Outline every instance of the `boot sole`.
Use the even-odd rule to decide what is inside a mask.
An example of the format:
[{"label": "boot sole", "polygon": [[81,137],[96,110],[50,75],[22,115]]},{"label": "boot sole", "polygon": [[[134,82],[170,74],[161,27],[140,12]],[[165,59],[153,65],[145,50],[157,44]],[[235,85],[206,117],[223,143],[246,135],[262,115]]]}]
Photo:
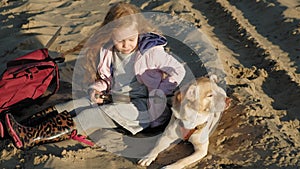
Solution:
[{"label": "boot sole", "polygon": [[6,117],[6,123],[9,135],[12,137],[17,148],[19,148],[23,147],[23,144],[19,137],[17,135],[12,126],[9,118],[9,114],[6,114],[5,119]]}]

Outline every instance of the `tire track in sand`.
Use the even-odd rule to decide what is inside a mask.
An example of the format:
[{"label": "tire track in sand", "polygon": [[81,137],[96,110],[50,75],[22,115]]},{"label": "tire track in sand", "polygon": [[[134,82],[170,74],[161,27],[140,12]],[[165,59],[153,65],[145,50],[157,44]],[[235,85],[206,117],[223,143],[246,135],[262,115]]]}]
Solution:
[{"label": "tire track in sand", "polygon": [[[299,126],[299,121],[296,113],[300,110],[299,75],[293,61],[289,58],[295,59],[295,53],[291,52],[285,48],[280,48],[285,46],[280,43],[276,44],[255,29],[257,25],[252,25],[241,10],[227,1],[223,0],[201,2],[193,1],[194,16],[198,17],[201,22],[201,27],[210,35],[219,51],[221,58],[227,67],[228,83],[230,87],[238,95],[240,103],[246,105],[246,113],[245,118],[251,124],[245,124],[249,130],[256,131],[250,126],[261,127],[261,131],[257,130],[256,133],[249,133],[253,136],[249,139],[253,142],[245,146],[249,151],[234,151],[238,154],[249,153],[258,154],[249,156],[244,162],[239,161],[236,155],[233,163],[244,165],[249,162],[253,165],[254,163],[265,166],[279,165],[280,166],[295,166],[299,165],[299,153]],[[233,142],[234,138],[230,137],[231,141],[224,137],[223,143],[229,144],[241,142]],[[239,132],[239,127],[235,127],[236,132],[226,133],[227,129],[223,130],[223,134],[227,135]],[[257,23],[263,24],[265,18],[256,17]],[[282,33],[289,32],[288,27],[282,30]],[[240,1],[241,5],[238,7],[245,6],[246,2]],[[226,154],[232,157],[234,155],[223,151]]]}]

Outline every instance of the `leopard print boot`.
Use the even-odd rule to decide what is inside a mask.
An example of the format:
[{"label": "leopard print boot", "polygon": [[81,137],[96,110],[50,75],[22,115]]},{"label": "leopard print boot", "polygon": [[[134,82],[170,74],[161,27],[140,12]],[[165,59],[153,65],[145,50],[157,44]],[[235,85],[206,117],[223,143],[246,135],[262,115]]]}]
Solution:
[{"label": "leopard print boot", "polygon": [[53,116],[57,114],[58,114],[58,113],[54,106],[51,106],[44,109],[43,110],[38,112],[27,118],[24,118],[26,119],[20,121],[19,123],[26,126],[35,126],[49,117]]},{"label": "leopard print boot", "polygon": [[[44,121],[42,120],[48,117],[47,116],[51,113],[52,114],[56,114],[58,113],[55,108],[56,107],[51,106],[39,112],[38,112],[31,116],[21,121],[20,120],[20,124],[27,126],[33,126],[37,125],[40,121]],[[3,137],[7,134],[5,129],[6,127],[4,121],[3,122],[0,118],[0,138],[5,138]]]},{"label": "leopard print boot", "polygon": [[9,135],[12,137],[17,148],[30,148],[36,145],[41,144],[52,142],[62,141],[63,140],[70,139],[73,131],[75,131],[75,125],[71,116],[67,111],[63,111],[65,112],[53,114],[52,117],[47,118],[46,120],[35,126],[27,126],[19,124],[14,118],[11,114],[6,114],[5,118],[5,122],[8,130]]}]

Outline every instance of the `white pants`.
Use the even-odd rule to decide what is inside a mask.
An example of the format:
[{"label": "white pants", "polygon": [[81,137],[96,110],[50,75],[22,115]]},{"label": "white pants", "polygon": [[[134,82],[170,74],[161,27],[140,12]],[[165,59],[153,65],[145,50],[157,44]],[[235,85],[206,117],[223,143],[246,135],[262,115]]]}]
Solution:
[{"label": "white pants", "polygon": [[[59,113],[65,110],[71,113],[74,117],[75,124],[79,134],[89,135],[98,129],[109,128],[115,128],[121,126],[128,130],[133,134],[134,134],[149,126],[150,118],[147,111],[142,111],[148,108],[146,105],[140,104],[139,105],[131,103],[117,103],[99,106],[92,103],[87,97],[83,97],[83,98],[72,100],[68,102],[56,105],[55,107]],[[143,107],[142,109],[139,107]]]},{"label": "white pants", "polygon": [[85,97],[76,100],[72,100],[68,102],[56,105],[55,106],[55,107],[59,113],[65,110],[69,112],[73,115],[77,114],[76,115],[73,119],[74,121],[79,134],[83,134],[88,135],[94,131],[100,128],[116,128],[117,126],[113,120],[105,114],[105,112],[100,109],[98,105],[93,105],[89,99]]}]

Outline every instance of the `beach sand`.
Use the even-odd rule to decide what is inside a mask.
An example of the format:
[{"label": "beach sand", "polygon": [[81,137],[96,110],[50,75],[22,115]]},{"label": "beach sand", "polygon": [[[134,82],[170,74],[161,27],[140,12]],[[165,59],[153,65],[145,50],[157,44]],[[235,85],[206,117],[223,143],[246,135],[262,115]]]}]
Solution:
[{"label": "beach sand", "polygon": [[[138,6],[144,11],[153,11],[170,14],[189,22],[207,36],[212,45],[216,50],[226,75],[226,91],[232,100],[231,106],[223,115],[217,128],[210,138],[209,153],[205,158],[186,168],[224,169],[245,168],[249,169],[280,168],[297,169],[300,165],[300,124],[299,120],[300,102],[300,2],[296,0],[249,0],[245,1],[221,0],[204,1],[188,0],[169,1],[163,0],[152,1],[148,0],[132,0],[127,1]],[[16,114],[16,118],[20,119],[46,107],[72,99],[72,76],[76,59],[80,51],[74,51],[74,49],[82,39],[89,37],[92,31],[100,25],[111,4],[118,0],[50,0],[46,1],[38,0],[17,1],[13,0],[0,0],[0,15],[1,21],[0,30],[0,73],[6,69],[6,62],[28,52],[45,46],[61,25],[61,33],[49,49],[51,56],[55,57],[67,51],[72,51],[65,55],[65,63],[59,64],[61,84],[60,90],[42,105],[33,105],[22,112]],[[23,151],[15,148],[8,136],[0,140],[0,168],[22,168],[26,169],[41,168],[99,168],[103,169],[144,168],[136,164],[137,159],[120,156],[99,147],[89,147],[76,141],[70,140],[37,146],[29,150]],[[182,142],[160,154],[157,160],[148,169],[160,168],[194,152],[192,146],[186,142]],[[192,69],[197,70],[201,66],[194,63]],[[181,50],[179,55],[185,56],[185,50]]]}]

